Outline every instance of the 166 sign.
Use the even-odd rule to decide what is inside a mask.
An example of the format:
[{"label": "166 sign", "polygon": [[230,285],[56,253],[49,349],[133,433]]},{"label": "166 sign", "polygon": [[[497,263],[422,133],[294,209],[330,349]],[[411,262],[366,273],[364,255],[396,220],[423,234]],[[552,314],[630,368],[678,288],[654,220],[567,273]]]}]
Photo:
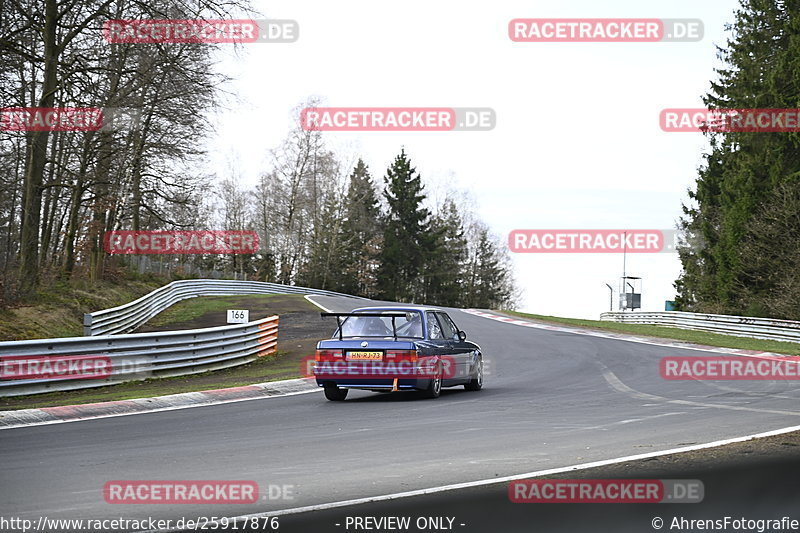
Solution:
[{"label": "166 sign", "polygon": [[249,323],[249,310],[227,310],[227,323]]}]

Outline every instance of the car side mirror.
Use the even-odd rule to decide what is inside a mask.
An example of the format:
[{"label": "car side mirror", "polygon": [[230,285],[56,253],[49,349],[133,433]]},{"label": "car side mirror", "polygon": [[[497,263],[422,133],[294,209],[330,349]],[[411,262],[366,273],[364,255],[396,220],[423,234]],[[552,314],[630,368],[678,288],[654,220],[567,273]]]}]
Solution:
[{"label": "car side mirror", "polygon": [[465,332],[463,331],[459,331],[457,334],[459,340],[463,342],[464,341],[465,341],[467,337]]}]

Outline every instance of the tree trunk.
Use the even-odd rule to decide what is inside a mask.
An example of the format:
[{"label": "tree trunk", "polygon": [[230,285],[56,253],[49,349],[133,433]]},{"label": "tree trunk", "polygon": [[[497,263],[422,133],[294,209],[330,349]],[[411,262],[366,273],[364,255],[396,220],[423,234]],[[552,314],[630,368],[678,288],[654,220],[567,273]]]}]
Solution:
[{"label": "tree trunk", "polygon": [[[30,132],[30,141],[25,170],[23,196],[20,253],[20,265],[21,289],[23,293],[31,293],[39,284],[39,236],[41,209],[43,175],[46,162],[49,130]],[[56,44],[57,0],[45,0],[45,21],[43,34],[44,46],[44,77],[38,107],[52,107],[55,100],[59,49]]]}]

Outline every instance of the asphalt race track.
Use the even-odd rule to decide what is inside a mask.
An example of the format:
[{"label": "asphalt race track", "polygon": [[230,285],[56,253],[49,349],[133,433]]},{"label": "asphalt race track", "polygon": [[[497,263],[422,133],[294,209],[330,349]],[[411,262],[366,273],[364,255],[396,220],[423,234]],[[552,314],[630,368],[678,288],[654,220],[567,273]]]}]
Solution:
[{"label": "asphalt race track", "polygon": [[[800,425],[800,390],[791,382],[704,382],[664,381],[659,375],[658,360],[667,355],[698,356],[704,352],[516,326],[453,310],[451,316],[470,338],[481,345],[487,365],[485,387],[480,393],[447,388],[438,400],[422,400],[411,394],[380,394],[351,391],[346,402],[327,402],[320,392],[187,409],[0,431],[0,517],[47,518],[188,517],[236,516],[331,503],[508,476],[683,447]],[[511,504],[506,496],[507,482],[421,496],[279,517],[282,531],[355,531],[343,522],[346,515],[455,516],[452,531],[589,531],[653,531],[650,521],[657,511],[674,514],[674,505],[553,505]],[[104,502],[102,487],[109,480],[183,480],[254,480],[265,493],[268,486],[291,486],[292,499],[267,498],[253,505],[114,505]],[[766,513],[791,512],[784,506],[797,498],[800,461],[711,474],[706,477],[706,500],[703,504],[681,506],[689,512],[735,509]],[[316,301],[334,311],[350,311],[353,300],[315,296]],[[771,505],[758,504],[770,479],[774,484]]]}]

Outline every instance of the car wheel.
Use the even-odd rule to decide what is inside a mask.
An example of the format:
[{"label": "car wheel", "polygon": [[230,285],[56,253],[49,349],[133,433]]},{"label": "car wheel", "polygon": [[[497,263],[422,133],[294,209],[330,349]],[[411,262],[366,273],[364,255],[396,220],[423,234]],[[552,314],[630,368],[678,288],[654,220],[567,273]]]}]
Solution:
[{"label": "car wheel", "polygon": [[464,384],[464,388],[469,391],[476,391],[481,390],[483,383],[483,365],[482,358],[478,360],[477,367],[473,376],[468,383]]},{"label": "car wheel", "polygon": [[428,387],[425,391],[425,396],[428,398],[437,398],[440,396],[442,385],[442,370],[441,365],[437,365],[436,371]]},{"label": "car wheel", "polygon": [[331,401],[344,401],[350,389],[345,389],[339,388],[334,385],[326,385],[324,388],[324,392],[327,399]]}]

